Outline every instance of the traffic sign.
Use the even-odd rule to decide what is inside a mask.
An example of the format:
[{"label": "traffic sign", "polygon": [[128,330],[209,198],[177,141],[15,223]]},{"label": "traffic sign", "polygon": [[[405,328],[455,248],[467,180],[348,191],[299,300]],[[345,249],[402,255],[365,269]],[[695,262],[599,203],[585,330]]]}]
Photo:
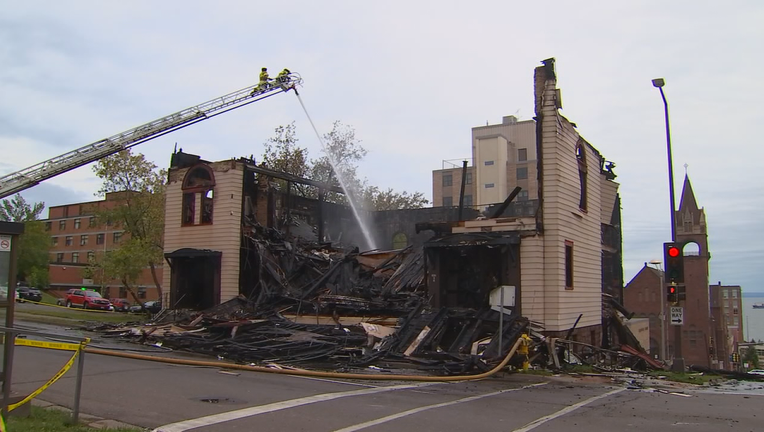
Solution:
[{"label": "traffic sign", "polygon": [[10,251],[11,247],[11,236],[0,236],[0,251]]},{"label": "traffic sign", "polygon": [[683,325],[684,320],[683,313],[683,307],[671,307],[670,310],[670,321],[671,325]]}]

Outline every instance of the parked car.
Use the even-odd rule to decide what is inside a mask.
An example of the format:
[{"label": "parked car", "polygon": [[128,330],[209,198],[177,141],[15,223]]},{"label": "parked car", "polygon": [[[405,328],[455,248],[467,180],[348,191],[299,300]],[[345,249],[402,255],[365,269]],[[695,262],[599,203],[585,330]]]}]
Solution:
[{"label": "parked car", "polygon": [[64,299],[65,307],[81,307],[85,309],[93,309],[110,310],[111,304],[108,299],[103,298],[98,292],[88,290],[71,289],[67,293]]},{"label": "parked car", "polygon": [[114,310],[117,311],[127,312],[131,306],[130,302],[126,299],[122,298],[112,298],[114,299],[110,299],[110,301],[112,305]]},{"label": "parked car", "polygon": [[746,373],[750,374],[759,375],[764,375],[764,370],[762,369],[752,369],[754,370],[750,370]]},{"label": "parked car", "polygon": [[[148,301],[144,303],[144,304],[147,311],[154,314],[159,312],[162,308],[161,302],[157,301]],[[129,307],[129,311],[135,313],[140,313],[142,310],[141,303],[137,303]]]},{"label": "parked car", "polygon": [[16,290],[16,301],[19,302],[29,301],[40,302],[42,299],[42,295],[41,291],[36,288],[32,288],[27,286],[19,286]]}]

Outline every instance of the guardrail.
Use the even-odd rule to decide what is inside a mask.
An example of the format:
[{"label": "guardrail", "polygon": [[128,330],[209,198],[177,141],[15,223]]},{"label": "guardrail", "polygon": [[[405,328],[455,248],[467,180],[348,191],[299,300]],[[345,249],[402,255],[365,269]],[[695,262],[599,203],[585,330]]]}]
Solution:
[{"label": "guardrail", "polygon": [[[79,417],[79,410],[84,364],[84,347],[89,342],[89,338],[69,336],[15,328],[0,326],[0,333],[4,334],[3,342],[6,343],[5,352],[6,363],[3,369],[3,396],[1,408],[2,417],[6,418],[9,411],[30,401],[66,373],[77,358],[77,366],[74,402],[72,413],[72,424],[78,423]],[[9,405],[12,377],[14,350],[16,345],[29,346],[39,348],[74,351],[73,355],[63,368],[42,386],[19,402]],[[43,340],[17,339],[18,335],[33,336],[40,338],[69,341],[74,343],[50,342]],[[14,343],[8,344],[9,340],[13,339]]]}]

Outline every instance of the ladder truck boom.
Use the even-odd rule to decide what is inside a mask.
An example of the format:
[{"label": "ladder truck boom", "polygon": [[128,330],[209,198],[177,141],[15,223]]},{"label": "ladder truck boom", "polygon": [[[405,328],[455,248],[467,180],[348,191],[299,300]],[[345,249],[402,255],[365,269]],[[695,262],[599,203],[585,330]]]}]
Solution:
[{"label": "ladder truck boom", "polygon": [[280,93],[295,90],[297,86],[302,84],[302,78],[297,73],[291,73],[278,82],[270,83],[263,88],[259,85],[250,86],[203,103],[177,112],[79,148],[21,170],[0,176],[0,198],[4,198],[31,187],[60,174],[64,173],[171,132]]}]

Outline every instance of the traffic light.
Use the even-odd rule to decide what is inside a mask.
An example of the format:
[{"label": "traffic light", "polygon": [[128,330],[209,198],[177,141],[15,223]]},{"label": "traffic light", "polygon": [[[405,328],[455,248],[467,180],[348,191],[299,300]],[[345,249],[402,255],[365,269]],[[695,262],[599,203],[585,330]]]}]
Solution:
[{"label": "traffic light", "polygon": [[684,283],[684,271],[682,249],[682,245],[674,242],[668,242],[664,244],[665,279],[667,283]]},{"label": "traffic light", "polygon": [[678,286],[670,284],[666,286],[666,298],[669,303],[676,303],[678,300],[678,296],[677,287]]}]

